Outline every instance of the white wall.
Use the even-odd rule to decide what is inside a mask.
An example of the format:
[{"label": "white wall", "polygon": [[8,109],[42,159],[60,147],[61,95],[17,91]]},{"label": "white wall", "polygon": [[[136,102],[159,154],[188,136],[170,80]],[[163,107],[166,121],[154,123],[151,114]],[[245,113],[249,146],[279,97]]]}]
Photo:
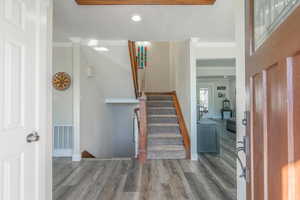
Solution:
[{"label": "white wall", "polygon": [[[134,93],[130,63],[127,44],[120,42],[120,45],[114,43],[114,45],[107,47],[111,50],[108,52],[98,52],[86,46],[81,46],[81,123],[81,151],[86,150],[96,156],[101,158],[119,156],[129,156],[133,154],[132,121],[133,105],[118,105],[117,107],[113,105],[109,105],[105,103],[105,98],[134,98]],[[87,77],[87,70],[90,66],[94,72],[94,77]]]},{"label": "white wall", "polygon": [[[231,104],[231,108],[233,108],[233,100],[231,99],[235,99],[235,96],[233,92],[232,94],[232,89],[234,92],[235,88],[235,85],[230,84],[232,83],[234,79],[223,78],[221,77],[219,78],[198,78],[197,81],[197,98],[199,98],[199,92],[200,88],[204,87],[205,88],[211,86],[212,91],[212,95],[211,99],[209,99],[210,104],[209,105],[209,113],[205,115],[205,117],[210,118],[221,118],[221,115],[220,110],[222,109],[223,105],[222,105],[224,98],[219,98],[217,93],[221,92],[225,94],[227,99],[229,99]],[[227,90],[217,90],[218,85],[219,86],[225,86]]]},{"label": "white wall", "polygon": [[[53,88],[53,123],[56,124],[60,124],[65,123],[72,124],[73,122],[73,83],[71,83],[71,85],[69,89],[62,91],[57,90]],[[73,79],[73,71],[72,66],[73,68],[72,61],[73,57],[72,52],[72,48],[69,44],[69,46],[55,46],[54,44],[53,51],[53,75],[58,72],[67,72]]]},{"label": "white wall", "polygon": [[112,134],[113,130],[112,129],[112,114],[109,109],[104,103],[105,97],[102,93],[98,85],[97,80],[99,74],[95,69],[95,77],[91,78],[87,77],[87,70],[90,64],[85,56],[84,56],[81,48],[81,100],[80,108],[81,112],[80,121],[80,151],[87,151],[97,157],[110,157],[113,155]]},{"label": "white wall", "polygon": [[171,77],[170,74],[170,43],[168,42],[151,42],[151,45],[149,46],[148,57],[148,66],[145,68],[147,69],[139,70],[139,78],[143,78],[145,72],[145,91],[150,92],[168,92],[172,90],[170,82]]},{"label": "white wall", "polygon": [[[196,118],[196,104],[194,109],[192,109],[191,99],[196,99],[191,95],[196,95],[196,89],[193,93],[192,87],[194,80],[196,83],[196,68],[192,69],[190,66],[191,59],[190,50],[190,39],[185,41],[171,42],[170,47],[170,52],[171,58],[170,56],[171,70],[171,77],[173,76],[173,80],[171,79],[171,84],[172,88],[176,90],[178,98],[184,117],[191,140],[192,144],[191,145],[192,159],[195,160],[197,159],[196,151],[195,146],[196,148],[196,141],[192,135],[193,131],[192,123],[191,122],[195,114]],[[193,73],[195,76],[195,80],[191,77]]]}]

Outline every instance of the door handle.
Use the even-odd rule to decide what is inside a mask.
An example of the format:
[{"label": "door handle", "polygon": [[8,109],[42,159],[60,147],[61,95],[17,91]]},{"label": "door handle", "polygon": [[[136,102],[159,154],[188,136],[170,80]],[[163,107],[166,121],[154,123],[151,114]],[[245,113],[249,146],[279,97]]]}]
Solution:
[{"label": "door handle", "polygon": [[249,181],[249,171],[248,167],[243,165],[243,163],[240,158],[239,156],[239,152],[244,152],[246,155],[247,158],[249,151],[249,144],[248,137],[246,136],[244,136],[243,141],[238,141],[238,144],[242,144],[242,146],[237,147],[236,152],[237,159],[240,165],[242,172],[240,176],[242,179],[243,177],[248,184]]},{"label": "door handle", "polygon": [[37,132],[33,131],[35,132],[30,133],[27,137],[26,139],[28,144],[29,143],[30,143],[39,141],[40,137]]}]

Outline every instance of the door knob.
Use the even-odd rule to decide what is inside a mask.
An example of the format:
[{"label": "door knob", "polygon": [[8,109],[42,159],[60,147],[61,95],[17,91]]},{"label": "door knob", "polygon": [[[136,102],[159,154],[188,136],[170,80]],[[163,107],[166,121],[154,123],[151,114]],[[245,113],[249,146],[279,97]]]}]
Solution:
[{"label": "door knob", "polygon": [[33,131],[35,132],[30,133],[27,137],[26,139],[28,143],[37,142],[38,141],[40,137],[37,132]]}]

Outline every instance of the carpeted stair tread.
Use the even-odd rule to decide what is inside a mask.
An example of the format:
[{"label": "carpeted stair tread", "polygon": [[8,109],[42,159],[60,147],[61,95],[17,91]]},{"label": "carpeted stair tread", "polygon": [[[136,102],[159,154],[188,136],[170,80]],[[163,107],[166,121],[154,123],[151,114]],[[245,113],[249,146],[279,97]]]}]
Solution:
[{"label": "carpeted stair tread", "polygon": [[148,140],[147,159],[186,159],[186,154],[185,149],[183,145],[183,139],[180,133],[180,129],[177,116],[176,109],[174,105],[173,95],[147,95],[147,112]]},{"label": "carpeted stair tread", "polygon": [[182,146],[184,145],[151,145],[149,146],[148,147],[148,151],[185,151],[184,147]]},{"label": "carpeted stair tread", "polygon": [[[167,115],[160,115],[162,116],[157,115],[153,116],[154,115],[148,115],[148,123],[152,124],[155,123],[178,123],[178,120],[176,115],[172,115],[174,116],[170,115],[169,116]],[[170,117],[171,116],[173,117]]]},{"label": "carpeted stair tread", "polygon": [[149,123],[148,126],[172,126],[179,127],[179,124],[177,123]]},{"label": "carpeted stair tread", "polygon": [[154,118],[158,117],[157,118],[159,117],[162,118],[171,118],[176,117],[177,119],[177,115],[171,115],[173,114],[169,115],[157,115],[151,114],[153,115],[148,115],[149,118],[153,117]]},{"label": "carpeted stair tread", "polygon": [[176,110],[175,109],[175,107],[172,107],[168,106],[166,107],[148,107],[148,109],[155,110],[168,109]]},{"label": "carpeted stair tread", "polygon": [[149,133],[148,138],[182,138],[182,136],[178,133],[157,133],[155,134],[150,134]]},{"label": "carpeted stair tread", "polygon": [[155,100],[173,100],[173,97],[170,95],[148,95],[147,98],[148,101]]},{"label": "carpeted stair tread", "polygon": [[174,102],[171,100],[148,100],[147,103],[158,102],[160,102],[167,103],[165,102],[172,103]]}]

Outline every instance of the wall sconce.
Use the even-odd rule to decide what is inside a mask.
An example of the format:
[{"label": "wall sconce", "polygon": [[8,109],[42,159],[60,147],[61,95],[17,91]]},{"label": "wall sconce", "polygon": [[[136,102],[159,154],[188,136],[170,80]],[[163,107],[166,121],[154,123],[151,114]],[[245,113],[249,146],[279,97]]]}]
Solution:
[{"label": "wall sconce", "polygon": [[90,65],[87,69],[87,77],[90,78],[94,77],[95,73],[94,68],[91,66]]}]

